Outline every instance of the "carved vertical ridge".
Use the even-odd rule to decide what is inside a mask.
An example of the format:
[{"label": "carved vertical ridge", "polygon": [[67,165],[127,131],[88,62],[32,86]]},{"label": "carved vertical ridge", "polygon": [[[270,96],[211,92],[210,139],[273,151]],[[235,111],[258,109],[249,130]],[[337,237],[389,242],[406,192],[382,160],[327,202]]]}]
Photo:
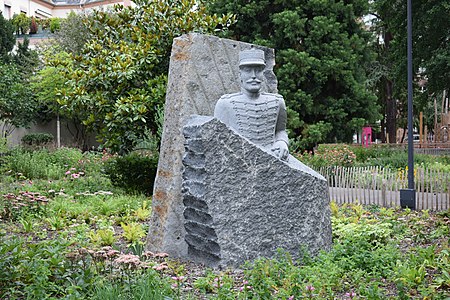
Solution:
[{"label": "carved vertical ridge", "polygon": [[184,225],[186,231],[185,240],[188,245],[188,255],[195,258],[200,256],[210,261],[211,264],[218,263],[221,258],[219,245],[217,241],[217,236],[213,226],[213,219],[209,211],[208,204],[205,200],[205,180],[206,173],[205,164],[206,160],[203,152],[204,142],[201,138],[189,135],[189,129],[184,131],[185,139],[185,154],[183,158],[183,163],[184,167],[183,174],[183,184],[182,189],[184,209],[183,215],[185,220]]}]

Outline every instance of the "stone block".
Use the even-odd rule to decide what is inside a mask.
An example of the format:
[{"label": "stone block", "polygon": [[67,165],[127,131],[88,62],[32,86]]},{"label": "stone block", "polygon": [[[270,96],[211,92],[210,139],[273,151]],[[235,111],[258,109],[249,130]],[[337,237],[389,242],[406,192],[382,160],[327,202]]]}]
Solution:
[{"label": "stone block", "polygon": [[186,153],[184,157],[183,190],[185,239],[188,246],[188,257],[193,260],[204,263],[212,267],[231,266],[238,266],[246,261],[261,257],[273,257],[280,247],[296,258],[304,245],[313,255],[322,249],[329,249],[332,243],[328,187],[326,179],[290,155],[287,162],[282,161],[237,133],[215,118],[203,116],[192,116],[184,127],[185,145]]},{"label": "stone block", "polygon": [[184,208],[181,195],[182,173],[183,168],[182,161],[184,150],[184,138],[182,134],[182,128],[189,116],[195,114],[213,116],[215,104],[222,95],[239,91],[239,52],[244,49],[257,48],[264,51],[266,59],[265,80],[263,86],[265,92],[277,93],[277,80],[272,70],[275,63],[273,49],[236,41],[200,34],[187,34],[175,39],[173,43],[168,78],[168,83],[165,106],[165,113],[159,160],[152,201],[152,214],[146,248],[151,251],[166,252],[175,257],[185,257],[187,253],[187,245],[185,241],[185,233],[183,212]]}]

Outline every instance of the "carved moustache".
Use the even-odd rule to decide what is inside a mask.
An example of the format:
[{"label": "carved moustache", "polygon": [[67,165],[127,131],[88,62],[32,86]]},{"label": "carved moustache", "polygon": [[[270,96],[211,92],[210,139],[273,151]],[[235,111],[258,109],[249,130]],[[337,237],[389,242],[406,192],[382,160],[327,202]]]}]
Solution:
[{"label": "carved moustache", "polygon": [[262,81],[258,79],[249,79],[251,80],[248,80],[245,82],[250,84],[253,83],[262,83]]}]

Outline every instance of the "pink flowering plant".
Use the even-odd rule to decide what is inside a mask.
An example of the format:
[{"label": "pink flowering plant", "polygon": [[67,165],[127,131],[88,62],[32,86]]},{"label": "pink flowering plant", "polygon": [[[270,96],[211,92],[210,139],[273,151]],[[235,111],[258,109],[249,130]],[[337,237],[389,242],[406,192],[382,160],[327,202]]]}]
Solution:
[{"label": "pink flowering plant", "polygon": [[46,196],[42,195],[38,192],[22,191],[17,192],[19,193],[8,193],[1,195],[2,199],[0,202],[0,220],[7,220],[12,221],[16,220],[21,216],[28,213],[36,214],[40,214],[44,209],[49,200]]},{"label": "pink flowering plant", "polygon": [[77,169],[73,167],[72,167],[65,172],[66,178],[73,180],[80,178],[80,177],[85,175],[86,174],[82,171],[77,171]]}]

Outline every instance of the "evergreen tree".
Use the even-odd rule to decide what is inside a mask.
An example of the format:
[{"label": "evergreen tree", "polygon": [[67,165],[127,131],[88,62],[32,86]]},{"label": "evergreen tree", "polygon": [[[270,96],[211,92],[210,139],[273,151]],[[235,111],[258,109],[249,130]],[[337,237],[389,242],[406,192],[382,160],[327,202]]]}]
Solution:
[{"label": "evergreen tree", "polygon": [[234,1],[224,0],[217,0],[209,4],[209,9],[215,13],[236,13],[237,22],[230,29],[234,38],[275,48],[277,57],[277,65],[275,70],[279,83],[279,91],[285,97],[289,114],[288,126],[291,132],[291,137],[301,137],[300,147],[309,148],[319,142],[351,142],[353,134],[365,124],[372,124],[380,118],[375,96],[366,87],[366,66],[374,57],[369,47],[370,33],[365,31],[362,18],[368,11],[368,0],[327,1],[319,0],[289,0],[238,0]]},{"label": "evergreen tree", "polygon": [[381,138],[382,142],[396,143],[397,125],[397,120],[398,110],[403,108],[398,103],[397,95],[394,94],[394,84],[395,80],[393,72],[395,64],[392,59],[392,45],[394,37],[394,30],[392,22],[393,15],[397,14],[397,8],[392,5],[392,1],[374,1],[372,7],[371,15],[375,17],[372,21],[371,29],[376,37],[374,41],[374,48],[377,55],[376,61],[372,66],[370,77],[373,84],[372,86],[377,95],[381,110],[384,116],[381,121]]},{"label": "evergreen tree", "polygon": [[30,76],[34,73],[39,64],[39,59],[38,55],[36,51],[29,48],[29,40],[26,36],[22,43],[18,41],[17,49],[16,53],[12,56],[16,65],[19,69],[23,75],[24,80],[28,81]]},{"label": "evergreen tree", "polygon": [[0,14],[0,59],[4,60],[11,51],[13,48],[16,40],[14,34],[14,27],[10,21],[5,19],[1,13]]}]

